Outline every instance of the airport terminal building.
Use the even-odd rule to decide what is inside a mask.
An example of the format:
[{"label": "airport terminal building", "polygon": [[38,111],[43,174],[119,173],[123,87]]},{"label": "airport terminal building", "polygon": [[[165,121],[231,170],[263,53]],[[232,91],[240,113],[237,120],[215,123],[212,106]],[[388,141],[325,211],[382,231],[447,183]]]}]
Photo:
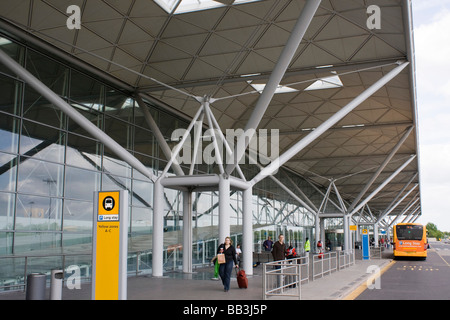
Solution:
[{"label": "airport terminal building", "polygon": [[93,236],[94,192],[120,190],[128,191],[128,271],[150,272],[157,277],[172,269],[190,272],[197,266],[208,264],[226,235],[242,246],[244,269],[251,275],[253,252],[261,252],[264,239],[282,234],[300,253],[306,238],[329,243],[332,248],[353,249],[349,225],[368,228],[376,239],[397,222],[415,221],[421,214],[419,158],[413,30],[410,0],[375,0],[369,8],[363,0],[281,0],[191,1],[143,0],[127,1],[105,0],[15,0],[0,3],[0,254],[0,291],[24,284],[24,275],[31,272],[49,272],[52,268],[79,265],[89,279]]}]

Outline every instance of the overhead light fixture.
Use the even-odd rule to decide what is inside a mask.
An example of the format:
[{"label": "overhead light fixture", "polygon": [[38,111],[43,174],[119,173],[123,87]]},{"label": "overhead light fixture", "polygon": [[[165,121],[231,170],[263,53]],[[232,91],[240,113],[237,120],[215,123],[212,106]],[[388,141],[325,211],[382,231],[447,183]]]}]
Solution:
[{"label": "overhead light fixture", "polygon": [[329,68],[333,67],[333,65],[323,65],[321,66],[317,66],[316,69],[320,69]]},{"label": "overhead light fixture", "polygon": [[260,73],[250,73],[252,74],[248,74],[240,75],[240,77],[247,77],[258,76],[262,74]]}]

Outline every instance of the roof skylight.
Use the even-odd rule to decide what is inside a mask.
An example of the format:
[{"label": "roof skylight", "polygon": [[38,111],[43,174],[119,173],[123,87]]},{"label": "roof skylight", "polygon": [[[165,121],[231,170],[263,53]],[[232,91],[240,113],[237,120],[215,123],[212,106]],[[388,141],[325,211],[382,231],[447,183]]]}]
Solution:
[{"label": "roof skylight", "polygon": [[178,14],[193,12],[203,10],[211,9],[225,6],[231,4],[235,5],[236,4],[251,3],[249,2],[262,1],[260,0],[200,0],[153,0],[168,13],[172,13],[172,11],[175,10],[173,13]]},{"label": "roof skylight", "polygon": [[[295,92],[299,91],[299,90],[287,86],[279,85],[275,91],[275,94],[280,93],[284,93]],[[247,81],[253,88],[261,93],[264,89],[266,85],[267,84],[252,84],[252,81]]]},{"label": "roof skylight", "polygon": [[308,87],[304,91],[318,90],[336,88],[343,87],[343,84],[341,80],[338,75],[333,76],[320,79],[316,81]]}]

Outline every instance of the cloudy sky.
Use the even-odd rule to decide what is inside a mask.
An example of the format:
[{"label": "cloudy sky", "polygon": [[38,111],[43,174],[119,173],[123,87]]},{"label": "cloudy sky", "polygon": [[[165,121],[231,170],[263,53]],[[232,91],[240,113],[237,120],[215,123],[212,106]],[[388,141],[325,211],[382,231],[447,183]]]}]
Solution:
[{"label": "cloudy sky", "polygon": [[450,231],[450,207],[447,202],[450,197],[450,61],[450,0],[413,0],[414,28],[416,56],[416,70],[419,122],[419,145],[420,153],[421,185],[422,217],[417,221],[422,223],[433,222],[443,231]]}]

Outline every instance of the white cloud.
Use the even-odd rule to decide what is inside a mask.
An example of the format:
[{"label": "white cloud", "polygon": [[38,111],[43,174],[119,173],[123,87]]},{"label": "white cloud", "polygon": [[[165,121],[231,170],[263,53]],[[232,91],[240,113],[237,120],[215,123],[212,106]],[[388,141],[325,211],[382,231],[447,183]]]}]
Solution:
[{"label": "white cloud", "polygon": [[450,74],[450,65],[447,60],[450,55],[450,42],[447,34],[450,29],[450,0],[428,1],[419,0],[413,2],[415,29],[414,33],[415,39],[417,91],[418,97],[420,157],[421,161],[421,197],[423,218],[419,222],[433,222],[442,230],[450,231],[450,214],[446,201],[450,193]]}]

